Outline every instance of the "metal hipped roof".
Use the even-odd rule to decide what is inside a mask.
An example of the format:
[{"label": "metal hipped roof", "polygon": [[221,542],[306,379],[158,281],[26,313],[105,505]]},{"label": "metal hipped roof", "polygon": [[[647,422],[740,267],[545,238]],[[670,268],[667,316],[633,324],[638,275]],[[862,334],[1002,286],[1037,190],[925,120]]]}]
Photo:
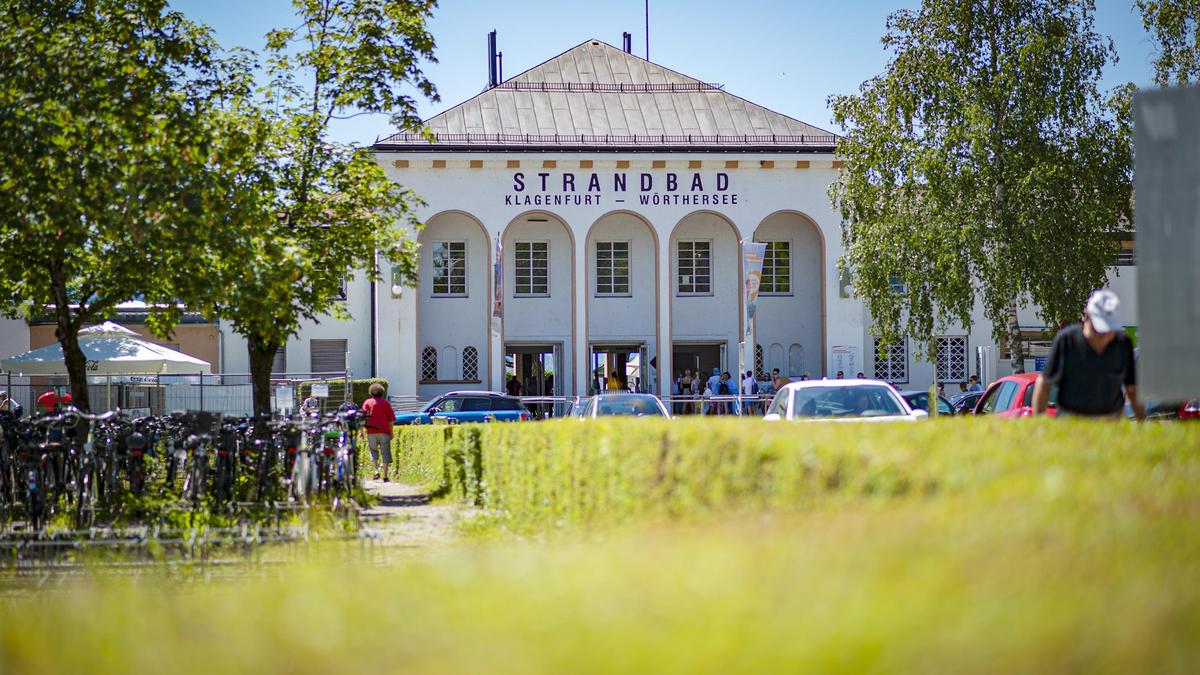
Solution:
[{"label": "metal hipped roof", "polygon": [[400,132],[376,142],[375,150],[617,150],[744,150],[832,152],[838,137],[830,132],[754,104],[724,91],[720,86],[705,83],[653,63],[598,40],[589,40],[424,122],[438,141],[431,145],[420,133]]}]

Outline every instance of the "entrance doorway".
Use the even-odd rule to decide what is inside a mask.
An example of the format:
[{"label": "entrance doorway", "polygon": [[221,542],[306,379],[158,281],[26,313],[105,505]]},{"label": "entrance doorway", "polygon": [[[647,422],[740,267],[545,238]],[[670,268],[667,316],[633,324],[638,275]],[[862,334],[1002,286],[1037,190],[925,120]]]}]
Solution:
[{"label": "entrance doorway", "polygon": [[674,372],[672,378],[690,369],[693,374],[700,373],[702,381],[706,381],[711,374],[713,369],[725,370],[726,354],[726,343],[674,343],[672,365]]},{"label": "entrance doorway", "polygon": [[592,344],[590,356],[590,381],[588,387],[589,395],[612,390],[624,390],[638,392],[654,392],[654,368],[647,358],[645,343],[637,344]]},{"label": "entrance doorway", "polygon": [[561,395],[562,388],[560,367],[561,344],[537,345],[518,345],[506,344],[505,349],[505,390],[512,394],[510,382],[515,378],[520,387],[519,396],[554,396]]}]

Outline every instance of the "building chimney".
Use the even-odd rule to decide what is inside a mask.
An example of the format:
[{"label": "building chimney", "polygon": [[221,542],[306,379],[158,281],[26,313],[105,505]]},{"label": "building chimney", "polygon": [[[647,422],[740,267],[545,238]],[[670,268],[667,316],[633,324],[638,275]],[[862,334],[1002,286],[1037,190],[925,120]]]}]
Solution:
[{"label": "building chimney", "polygon": [[488,59],[489,63],[488,68],[488,88],[494,88],[499,82],[498,75],[497,38],[497,31],[494,30],[488,33]]},{"label": "building chimney", "polygon": [[623,52],[632,54],[632,35],[628,32],[623,32]]}]

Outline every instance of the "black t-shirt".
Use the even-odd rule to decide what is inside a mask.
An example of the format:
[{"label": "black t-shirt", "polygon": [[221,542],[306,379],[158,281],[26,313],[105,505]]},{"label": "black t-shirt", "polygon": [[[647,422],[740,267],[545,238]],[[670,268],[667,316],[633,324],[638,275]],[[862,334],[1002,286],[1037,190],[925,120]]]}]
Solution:
[{"label": "black t-shirt", "polygon": [[1135,361],[1131,339],[1120,329],[1102,353],[1095,352],[1088,344],[1081,325],[1075,324],[1061,331],[1054,339],[1042,375],[1049,381],[1058,386],[1057,407],[1070,412],[1093,415],[1111,414],[1120,411],[1124,405],[1123,385],[1136,385]]}]

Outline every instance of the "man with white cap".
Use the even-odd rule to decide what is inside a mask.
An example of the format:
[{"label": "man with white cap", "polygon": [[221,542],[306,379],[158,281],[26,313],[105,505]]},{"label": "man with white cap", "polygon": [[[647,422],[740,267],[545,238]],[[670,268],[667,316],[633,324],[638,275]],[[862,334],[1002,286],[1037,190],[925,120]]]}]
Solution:
[{"label": "man with white cap", "polygon": [[1120,327],[1118,295],[1108,289],[1098,289],[1091,294],[1086,307],[1086,315],[1082,324],[1073,325],[1060,331],[1053,341],[1044,369],[1036,381],[1033,399],[1034,414],[1042,414],[1047,408],[1051,386],[1058,386],[1057,409],[1059,415],[1102,417],[1118,417],[1127,399],[1139,420],[1145,418],[1144,405],[1137,399],[1135,361],[1131,340]]}]

